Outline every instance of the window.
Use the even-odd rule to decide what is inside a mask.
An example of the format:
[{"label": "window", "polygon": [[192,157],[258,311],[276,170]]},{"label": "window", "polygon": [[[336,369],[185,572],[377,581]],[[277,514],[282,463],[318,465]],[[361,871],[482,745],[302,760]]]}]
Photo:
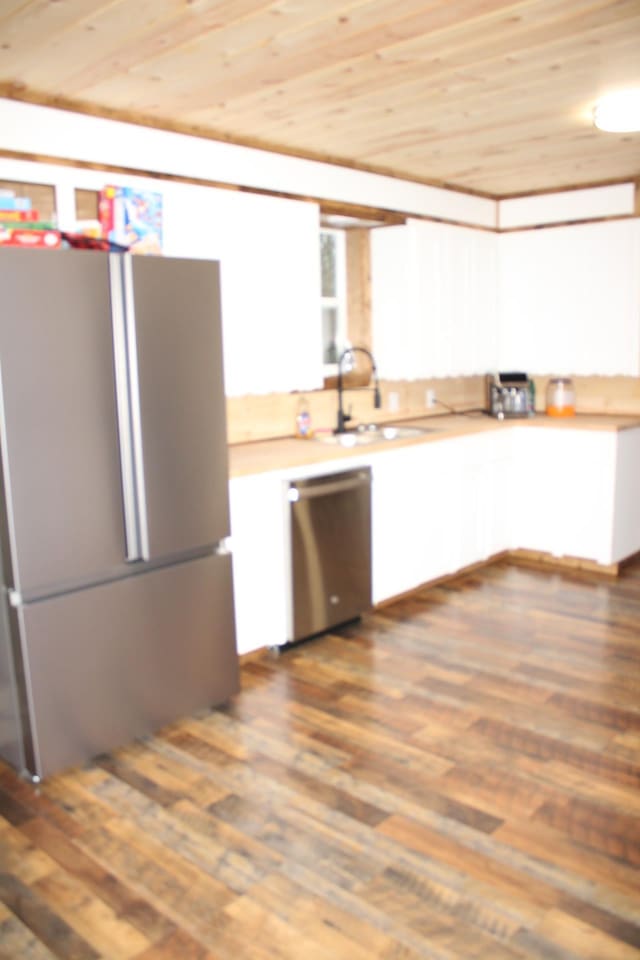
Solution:
[{"label": "window", "polygon": [[336,365],[347,342],[347,319],[346,298],[347,294],[346,275],[346,253],[345,234],[343,230],[322,228],[320,234],[321,284],[321,298],[323,345],[323,363],[327,366]]}]

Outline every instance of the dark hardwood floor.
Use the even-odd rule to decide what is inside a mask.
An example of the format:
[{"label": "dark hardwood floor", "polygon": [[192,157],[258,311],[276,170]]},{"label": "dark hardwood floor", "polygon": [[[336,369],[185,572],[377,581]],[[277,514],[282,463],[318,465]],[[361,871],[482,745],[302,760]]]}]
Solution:
[{"label": "dark hardwood floor", "polygon": [[0,764],[0,958],[175,960],[342,960],[517,960],[625,960],[640,957],[640,564],[636,559],[615,581],[584,574],[561,574],[498,563],[394,604],[328,636],[244,664],[242,692],[228,708],[175,723],[160,735],[34,787]]}]

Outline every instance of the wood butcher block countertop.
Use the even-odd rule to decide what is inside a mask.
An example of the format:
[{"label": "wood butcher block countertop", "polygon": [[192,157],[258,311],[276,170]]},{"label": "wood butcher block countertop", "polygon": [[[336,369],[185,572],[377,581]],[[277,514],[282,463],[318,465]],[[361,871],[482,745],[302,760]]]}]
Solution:
[{"label": "wood butcher block countertop", "polygon": [[353,459],[406,446],[434,442],[443,439],[515,427],[593,430],[616,431],[640,426],[640,416],[580,414],[572,417],[550,417],[540,413],[534,417],[501,421],[479,412],[466,414],[452,414],[394,421],[398,425],[422,427],[426,432],[414,437],[376,442],[344,448],[338,444],[324,443],[317,439],[305,440],[290,437],[233,445],[229,446],[229,469],[231,477],[236,477],[312,466],[317,464]]}]

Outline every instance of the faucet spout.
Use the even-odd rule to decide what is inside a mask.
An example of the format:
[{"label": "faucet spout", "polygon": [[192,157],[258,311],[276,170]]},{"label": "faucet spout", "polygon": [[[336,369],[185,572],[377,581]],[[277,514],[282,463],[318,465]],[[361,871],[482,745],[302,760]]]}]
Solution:
[{"label": "faucet spout", "polygon": [[369,359],[374,382],[374,406],[377,410],[381,408],[381,398],[376,364],[372,354],[367,348],[359,346],[353,346],[344,350],[341,355],[338,362],[338,378],[337,382],[338,398],[338,403],[337,424],[335,432],[337,434],[346,432],[346,423],[351,419],[351,415],[345,413],[343,402],[344,387],[343,380],[343,362],[347,356],[357,352],[364,353]]}]

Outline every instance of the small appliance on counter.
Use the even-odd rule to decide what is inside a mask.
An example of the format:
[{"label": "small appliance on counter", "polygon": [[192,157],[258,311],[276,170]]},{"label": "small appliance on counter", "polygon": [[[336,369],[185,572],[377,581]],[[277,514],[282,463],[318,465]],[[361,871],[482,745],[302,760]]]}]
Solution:
[{"label": "small appliance on counter", "polygon": [[489,414],[500,419],[526,417],[533,416],[535,412],[535,389],[533,380],[530,380],[526,374],[521,372],[502,372],[487,375],[487,410]]},{"label": "small appliance on counter", "polygon": [[550,416],[574,416],[576,412],[576,394],[573,382],[570,378],[554,378],[549,380],[546,390],[546,414]]}]

